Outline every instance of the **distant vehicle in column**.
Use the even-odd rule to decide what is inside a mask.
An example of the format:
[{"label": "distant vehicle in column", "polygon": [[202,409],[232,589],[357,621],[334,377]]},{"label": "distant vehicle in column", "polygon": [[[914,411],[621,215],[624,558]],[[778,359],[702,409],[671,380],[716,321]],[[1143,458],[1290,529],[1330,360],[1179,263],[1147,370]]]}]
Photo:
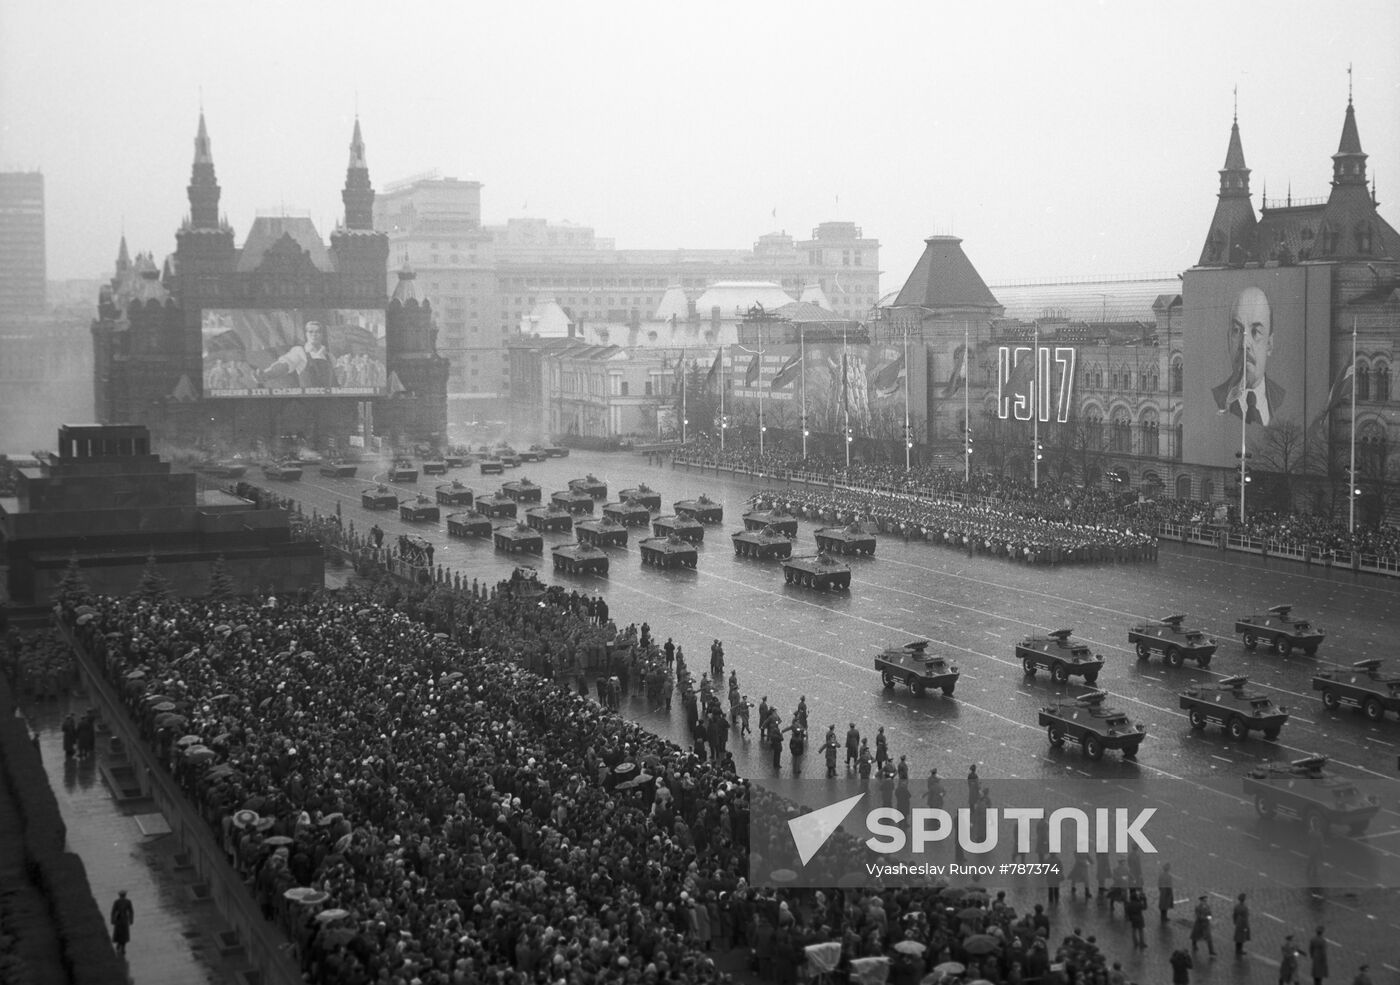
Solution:
[{"label": "distant vehicle in column", "polygon": [[822,527],[817,529],[814,536],[820,550],[842,554],[851,554],[874,555],[876,547],[876,535],[865,530],[859,522],[854,522],[843,527]]},{"label": "distant vehicle in column", "polygon": [[1264,818],[1280,817],[1304,821],[1309,831],[1325,835],[1332,825],[1345,827],[1353,837],[1362,834],[1382,806],[1378,797],[1362,794],[1353,781],[1327,771],[1328,757],[1320,755],[1295,760],[1290,763],[1268,763],[1249,771],[1243,779],[1244,793],[1253,799],[1257,814]]},{"label": "distant vehicle in column", "polygon": [[1100,760],[1108,749],[1121,750],[1125,759],[1134,759],[1147,734],[1145,725],[1130,720],[1125,712],[1106,706],[1107,692],[1100,690],[1081,695],[1069,702],[1060,702],[1042,707],[1038,716],[1038,723],[1046,729],[1051,746],[1060,747],[1068,740],[1077,741],[1088,759]]},{"label": "distant vehicle in column", "polygon": [[1185,627],[1185,615],[1173,615],[1139,624],[1128,630],[1128,641],[1134,645],[1139,659],[1146,660],[1155,652],[1163,654],[1168,664],[1173,667],[1180,667],[1187,660],[1193,660],[1202,668],[1207,667],[1218,646],[1217,641],[1200,630]]},{"label": "distant vehicle in column", "polygon": [[1325,635],[1320,629],[1312,625],[1310,621],[1291,616],[1292,605],[1277,605],[1272,607],[1263,615],[1251,615],[1236,621],[1235,631],[1240,634],[1246,648],[1254,651],[1261,643],[1281,656],[1287,656],[1293,649],[1300,649],[1310,656],[1315,654]]},{"label": "distant vehicle in column", "polygon": [[1094,685],[1105,662],[1102,654],[1095,654],[1086,643],[1072,638],[1072,629],[1061,629],[1039,636],[1027,636],[1015,647],[1015,656],[1021,663],[1026,677],[1033,677],[1038,669],[1048,671],[1053,681],[1059,684],[1067,683],[1072,676],[1082,676],[1086,684]]},{"label": "distant vehicle in column", "polygon": [[1188,711],[1191,729],[1204,730],[1208,724],[1219,725],[1233,740],[1242,740],[1252,731],[1260,731],[1267,740],[1276,739],[1289,716],[1286,708],[1276,705],[1266,694],[1248,691],[1249,678],[1244,675],[1222,679],[1218,682],[1197,684],[1180,692],[1179,703],[1181,708]]},{"label": "distant vehicle in column", "polygon": [[1384,677],[1381,670],[1383,661],[1378,658],[1353,662],[1351,671],[1339,666],[1317,672],[1312,678],[1312,689],[1320,691],[1323,704],[1328,710],[1335,711],[1343,707],[1359,708],[1372,722],[1380,722],[1388,711],[1400,714],[1400,677]]},{"label": "distant vehicle in column", "polygon": [[851,569],[849,565],[839,561],[824,553],[790,558],[782,562],[785,579],[785,583],[823,590],[850,589]]}]

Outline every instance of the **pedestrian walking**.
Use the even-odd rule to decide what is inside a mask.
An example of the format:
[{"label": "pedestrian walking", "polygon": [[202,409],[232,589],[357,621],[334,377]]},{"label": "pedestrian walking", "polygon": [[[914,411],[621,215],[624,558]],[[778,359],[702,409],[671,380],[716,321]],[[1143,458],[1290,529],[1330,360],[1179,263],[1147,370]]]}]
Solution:
[{"label": "pedestrian walking", "polygon": [[1318,925],[1314,936],[1310,939],[1308,949],[1314,985],[1321,985],[1329,975],[1328,965],[1327,942],[1325,936],[1325,926]]},{"label": "pedestrian walking", "polygon": [[1147,901],[1142,889],[1130,889],[1124,908],[1131,930],[1132,941],[1135,948],[1146,950],[1144,913],[1147,907]]},{"label": "pedestrian walking", "polygon": [[968,793],[969,805],[975,805],[980,799],[980,779],[977,773],[977,767],[975,763],[970,766],[967,778]]},{"label": "pedestrian walking", "polygon": [[112,938],[119,955],[126,955],[126,946],[130,940],[130,929],[134,922],[134,908],[132,902],[128,899],[126,890],[120,890],[117,898],[112,905],[110,915],[110,922],[113,928]]},{"label": "pedestrian walking", "polygon": [[1297,982],[1298,962],[1298,957],[1301,953],[1294,943],[1294,936],[1290,934],[1286,937],[1281,949],[1278,979],[1279,985],[1293,985]]},{"label": "pedestrian walking", "polygon": [[74,757],[77,747],[77,723],[71,711],[65,718],[62,724],[62,741],[65,759],[70,759]]},{"label": "pedestrian walking", "polygon": [[1210,956],[1215,956],[1215,950],[1211,923],[1213,918],[1207,895],[1202,894],[1198,899],[1194,912],[1193,924],[1190,935],[1192,953],[1196,954],[1199,943],[1206,942]]},{"label": "pedestrian walking", "polygon": [[1238,899],[1232,913],[1234,932],[1235,952],[1237,957],[1245,955],[1244,945],[1251,940],[1250,912],[1246,900],[1248,895],[1242,892],[1238,895]]},{"label": "pedestrian walking", "polygon": [[1172,970],[1172,979],[1173,985],[1190,985],[1190,970],[1194,964],[1192,957],[1184,948],[1177,948],[1171,955],[1169,960]]},{"label": "pedestrian walking", "polygon": [[1168,911],[1174,907],[1174,889],[1170,863],[1164,862],[1161,867],[1158,880],[1158,907],[1160,915],[1160,923],[1165,925],[1168,921]]}]

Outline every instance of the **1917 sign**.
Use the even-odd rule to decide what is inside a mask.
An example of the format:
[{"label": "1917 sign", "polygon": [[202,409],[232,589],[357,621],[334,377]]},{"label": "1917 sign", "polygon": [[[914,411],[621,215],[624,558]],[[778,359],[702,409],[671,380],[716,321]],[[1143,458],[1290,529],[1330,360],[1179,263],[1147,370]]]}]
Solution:
[{"label": "1917 sign", "polygon": [[1042,422],[1066,423],[1071,413],[1076,351],[1075,347],[1021,346],[1002,346],[998,348],[997,395],[997,414],[1001,419],[1032,420],[1033,414]]}]

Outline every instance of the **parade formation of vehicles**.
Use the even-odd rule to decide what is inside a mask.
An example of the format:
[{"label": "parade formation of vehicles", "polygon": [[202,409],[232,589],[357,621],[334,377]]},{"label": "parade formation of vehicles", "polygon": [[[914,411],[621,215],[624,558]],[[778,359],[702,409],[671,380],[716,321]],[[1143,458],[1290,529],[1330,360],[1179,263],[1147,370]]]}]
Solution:
[{"label": "parade formation of vehicles", "polygon": [[484,538],[492,536],[492,525],[489,518],[478,512],[461,512],[450,514],[447,518],[447,529],[450,536],[462,538]]},{"label": "parade formation of vehicles", "polygon": [[490,496],[478,497],[475,502],[475,509],[485,516],[493,518],[515,518],[518,514],[518,504],[510,498],[498,494],[494,494]]},{"label": "parade formation of vehicles", "polygon": [[763,559],[778,558],[783,559],[791,557],[794,537],[784,533],[774,525],[768,525],[761,528],[750,528],[730,534],[736,555]]},{"label": "parade formation of vehicles", "polygon": [[354,478],[358,471],[358,464],[342,461],[324,462],[319,467],[320,476],[329,478]]},{"label": "parade formation of vehicles", "polygon": [[705,530],[704,524],[690,516],[675,515],[658,517],[653,522],[653,530],[656,536],[663,536],[674,535],[693,543],[703,542]]},{"label": "parade formation of vehicles", "polygon": [[488,457],[480,460],[478,464],[479,470],[481,475],[496,475],[503,474],[505,465],[501,459],[493,457]]},{"label": "parade formation of vehicles", "polygon": [[419,475],[419,471],[410,461],[402,460],[394,463],[388,471],[389,482],[417,483]]},{"label": "parade formation of vehicles", "polygon": [[924,639],[885,649],[874,657],[874,667],[880,673],[884,689],[893,689],[897,683],[907,684],[916,696],[922,696],[927,690],[941,690],[945,696],[952,696],[961,672],[942,655],[927,652],[931,641]]},{"label": "parade formation of vehicles", "polygon": [[588,492],[571,486],[569,489],[558,491],[551,494],[551,502],[564,508],[575,514],[594,514],[594,497]]},{"label": "parade formation of vehicles", "polygon": [[780,504],[769,510],[755,510],[744,513],[742,518],[746,530],[757,531],[771,528],[776,532],[795,538],[798,532],[798,518],[785,510]]},{"label": "parade formation of vehicles", "polygon": [[823,553],[799,557],[790,557],[783,561],[783,570],[786,584],[794,585],[821,590],[849,589],[851,578],[850,566]]},{"label": "parade formation of vehicles", "polygon": [[1245,739],[1250,731],[1260,731],[1267,740],[1276,739],[1289,716],[1287,709],[1277,705],[1265,694],[1247,690],[1248,676],[1233,676],[1214,682],[1195,684],[1180,692],[1179,706],[1188,712],[1191,728],[1198,731],[1205,729],[1207,725],[1218,725],[1236,742]]},{"label": "parade formation of vehicles", "polygon": [[303,474],[303,468],[300,462],[292,461],[269,463],[264,465],[262,471],[267,479],[279,481],[299,481]]},{"label": "parade formation of vehicles", "polygon": [[609,556],[598,548],[584,543],[576,543],[553,547],[552,553],[554,569],[568,573],[579,573],[607,575],[609,567]]},{"label": "parade formation of vehicles", "polygon": [[584,477],[572,479],[567,483],[570,489],[580,490],[595,500],[607,499],[608,489],[607,483],[590,473]]},{"label": "parade formation of vehicles", "polygon": [[1353,663],[1351,672],[1339,667],[1318,671],[1312,678],[1312,688],[1321,692],[1322,704],[1332,712],[1344,707],[1358,708],[1372,723],[1383,720],[1387,711],[1400,714],[1400,677],[1383,677],[1381,671],[1383,661],[1379,659],[1367,659]]},{"label": "parade formation of vehicles", "polygon": [[1135,759],[1147,733],[1145,725],[1131,721],[1125,712],[1106,706],[1107,692],[1099,690],[1081,695],[1069,702],[1060,702],[1042,707],[1038,717],[1039,724],[1046,729],[1049,743],[1059,749],[1067,740],[1079,742],[1085,756],[1092,760],[1101,760],[1106,750],[1121,750],[1125,759]]},{"label": "parade formation of vehicles", "polygon": [[526,512],[526,523],[530,528],[543,532],[569,532],[572,528],[574,515],[567,510],[554,504],[530,507]]},{"label": "parade formation of vehicles", "polygon": [[661,495],[644,483],[640,483],[635,487],[624,489],[619,493],[620,500],[624,502],[631,500],[641,504],[651,511],[659,512],[661,508]]},{"label": "parade formation of vehicles", "polygon": [[1086,684],[1094,685],[1105,662],[1103,654],[1094,654],[1086,643],[1072,639],[1072,629],[1061,629],[1039,636],[1027,636],[1015,647],[1015,657],[1020,660],[1026,677],[1033,677],[1038,670],[1046,670],[1056,684],[1065,684],[1074,676],[1081,676]]},{"label": "parade formation of vehicles", "polygon": [[1276,605],[1267,610],[1266,615],[1253,615],[1236,621],[1235,631],[1240,634],[1245,647],[1254,651],[1261,643],[1281,656],[1286,656],[1296,649],[1300,649],[1310,656],[1315,655],[1325,635],[1307,620],[1291,617],[1291,605]]},{"label": "parade formation of vehicles", "polygon": [[1345,827],[1352,836],[1362,835],[1382,805],[1378,797],[1362,794],[1353,782],[1327,771],[1328,758],[1320,754],[1286,763],[1269,763],[1249,771],[1243,781],[1244,793],[1253,799],[1256,812],[1262,818],[1279,817],[1303,821],[1310,832],[1323,835],[1333,826]]},{"label": "parade formation of vehicles", "polygon": [[1137,625],[1128,630],[1128,641],[1134,645],[1139,659],[1146,660],[1154,653],[1162,653],[1171,667],[1180,667],[1187,660],[1193,660],[1202,668],[1207,667],[1217,648],[1217,641],[1200,630],[1184,627],[1186,617],[1182,615],[1174,615]]},{"label": "parade formation of vehicles", "polygon": [[639,540],[638,545],[643,565],[665,568],[681,567],[695,569],[698,559],[698,552],[693,544],[676,536],[672,535],[664,537],[655,537]]},{"label": "parade formation of vehicles", "polygon": [[458,480],[454,480],[450,483],[441,484],[435,487],[436,498],[438,503],[445,506],[462,507],[472,507],[474,500],[474,492]]},{"label": "parade formation of vehicles", "polygon": [[421,470],[423,475],[445,475],[449,466],[445,459],[441,457],[435,457],[424,460],[421,465]]},{"label": "parade formation of vehicles", "polygon": [[407,522],[439,522],[441,515],[440,507],[425,496],[420,494],[412,502],[404,502],[399,505],[399,511],[400,519]]},{"label": "parade formation of vehicles", "polygon": [[815,532],[815,537],[819,550],[840,554],[857,554],[869,556],[875,554],[876,542],[875,534],[865,531],[859,522],[840,527],[820,527]]}]

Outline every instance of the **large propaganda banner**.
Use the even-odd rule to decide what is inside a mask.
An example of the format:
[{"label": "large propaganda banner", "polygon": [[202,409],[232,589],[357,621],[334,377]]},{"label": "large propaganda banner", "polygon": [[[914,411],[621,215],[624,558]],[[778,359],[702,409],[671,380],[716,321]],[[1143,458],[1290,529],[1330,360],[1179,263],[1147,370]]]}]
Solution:
[{"label": "large propaganda banner", "polygon": [[201,314],[203,392],[206,397],[373,396],[386,393],[385,312],[381,309],[204,309]]},{"label": "large propaganda banner", "polygon": [[1300,439],[1325,409],[1332,371],[1330,271],[1324,267],[1285,267],[1187,271],[1183,287],[1183,457],[1188,463],[1221,467],[1237,466],[1242,443],[1252,454],[1267,442],[1267,428],[1297,429]]}]

